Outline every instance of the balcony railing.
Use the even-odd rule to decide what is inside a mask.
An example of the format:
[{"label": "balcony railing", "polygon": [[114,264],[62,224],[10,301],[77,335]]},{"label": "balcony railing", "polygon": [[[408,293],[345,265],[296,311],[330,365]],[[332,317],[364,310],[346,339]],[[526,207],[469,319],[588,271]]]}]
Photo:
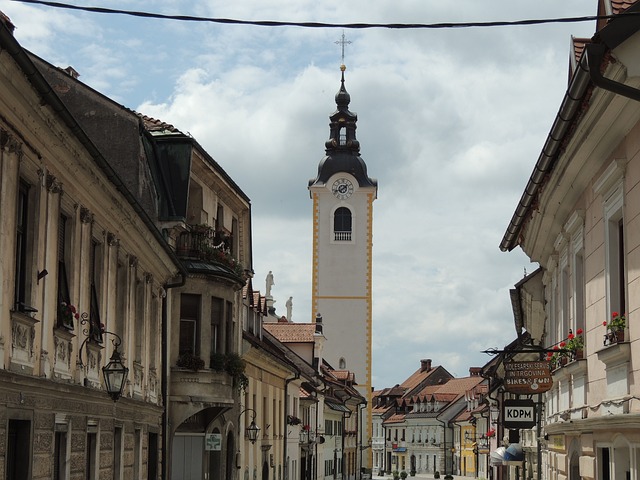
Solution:
[{"label": "balcony railing", "polygon": [[180,234],[177,240],[176,249],[176,254],[180,257],[193,260],[197,260],[209,263],[219,264],[227,267],[237,275],[241,277],[243,274],[243,270],[241,266],[233,255],[232,251],[233,239],[231,235],[224,231],[218,230],[214,230],[212,227],[200,225],[192,225],[189,231],[185,231]]},{"label": "balcony railing", "polygon": [[217,230],[207,226],[193,225],[189,231],[182,232],[179,236],[176,249],[178,255],[195,259],[206,260],[214,259],[220,253],[228,255],[231,253],[232,237],[223,231]]}]

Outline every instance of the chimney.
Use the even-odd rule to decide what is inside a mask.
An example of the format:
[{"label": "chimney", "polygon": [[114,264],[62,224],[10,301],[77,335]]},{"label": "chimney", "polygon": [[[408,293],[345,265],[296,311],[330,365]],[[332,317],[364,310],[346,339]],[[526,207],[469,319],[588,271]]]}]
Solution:
[{"label": "chimney", "polygon": [[470,376],[475,377],[480,376],[482,371],[482,367],[471,367],[470,366],[469,371]]},{"label": "chimney", "polygon": [[318,334],[323,334],[323,332],[322,317],[320,313],[317,313],[315,319],[315,333]]},{"label": "chimney", "polygon": [[422,359],[421,362],[421,372],[430,371],[432,367],[431,368],[432,360],[430,359]]},{"label": "chimney", "polygon": [[80,75],[73,67],[69,66],[67,68],[63,69],[63,71],[73,78],[76,79],[78,79]]}]

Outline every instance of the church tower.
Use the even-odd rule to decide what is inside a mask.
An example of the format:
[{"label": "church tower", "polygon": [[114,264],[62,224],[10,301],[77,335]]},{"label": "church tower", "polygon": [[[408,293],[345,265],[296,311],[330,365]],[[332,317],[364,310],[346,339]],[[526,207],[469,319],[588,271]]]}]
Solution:
[{"label": "church tower", "polygon": [[324,358],[336,369],[347,369],[354,372],[360,393],[368,400],[367,415],[363,413],[361,420],[366,428],[362,444],[367,445],[370,434],[371,419],[372,347],[372,262],[373,202],[377,196],[377,180],[368,177],[366,164],[360,156],[360,146],[356,136],[357,115],[349,110],[350,96],[345,87],[345,66],[341,65],[341,86],[335,97],[337,109],[330,117],[330,136],[325,145],[325,155],[319,163],[317,177],[309,181],[310,196],[313,203],[313,250],[312,315],[322,317],[324,335],[327,339],[323,352]]}]

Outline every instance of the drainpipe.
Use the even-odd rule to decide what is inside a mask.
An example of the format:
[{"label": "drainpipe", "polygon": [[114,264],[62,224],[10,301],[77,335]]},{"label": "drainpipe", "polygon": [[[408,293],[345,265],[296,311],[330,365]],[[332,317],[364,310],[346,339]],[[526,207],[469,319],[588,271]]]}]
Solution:
[{"label": "drainpipe", "polygon": [[289,397],[288,393],[288,389],[289,383],[300,378],[300,371],[296,370],[294,377],[285,379],[285,383],[284,390],[285,394],[284,413],[285,411],[284,420],[284,425],[285,439],[283,449],[283,462],[285,474],[284,475],[284,480],[289,480],[289,466],[287,461],[288,445],[288,424],[287,419],[289,407],[288,402]]},{"label": "drainpipe", "polygon": [[[447,471],[447,456],[446,435],[446,427],[447,425],[445,421],[439,419],[439,415],[435,417],[435,420],[439,422],[443,425],[443,449],[444,465],[445,475],[448,473],[453,473]],[[453,464],[453,460],[451,463]],[[435,466],[434,464],[434,468],[435,470]]]},{"label": "drainpipe", "polygon": [[162,418],[162,443],[161,456],[162,472],[161,470],[162,479],[166,480],[170,479],[169,466],[167,463],[168,451],[170,445],[168,431],[169,431],[168,418],[168,373],[169,369],[168,348],[168,323],[167,300],[168,290],[173,288],[182,287],[186,283],[187,273],[181,266],[180,274],[182,279],[174,283],[166,283],[163,287],[165,291],[165,296],[162,301],[161,338],[162,338],[161,347],[162,362],[161,381],[161,392],[163,409]]},{"label": "drainpipe", "polygon": [[606,46],[602,44],[590,43],[586,45],[586,53],[588,69],[591,80],[596,86],[603,89],[623,96],[636,101],[640,101],[640,90],[604,77],[601,72],[600,68],[603,62]]}]

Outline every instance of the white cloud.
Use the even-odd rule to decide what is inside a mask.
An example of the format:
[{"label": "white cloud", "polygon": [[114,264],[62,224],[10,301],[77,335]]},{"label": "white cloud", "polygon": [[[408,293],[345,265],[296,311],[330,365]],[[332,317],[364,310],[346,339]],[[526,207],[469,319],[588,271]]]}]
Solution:
[{"label": "white cloud", "polygon": [[[515,334],[508,289],[533,268],[521,252],[502,253],[497,248],[550,128],[566,86],[570,34],[589,37],[594,27],[583,23],[542,26],[431,30],[348,30],[346,86],[351,96],[351,109],[359,114],[357,135],[371,176],[379,179],[379,198],[374,204],[374,383],[377,388],[402,382],[426,357],[461,376],[490,359],[480,351],[510,342]],[[287,297],[294,296],[294,321],[311,320],[311,204],[306,186],[308,179],[314,177],[328,137],[328,118],[335,108],[334,95],[340,86],[338,29],[266,28],[127,19],[32,8],[0,0],[0,4],[23,32],[20,41],[53,64],[62,59],[80,71],[81,79],[130,107],[191,133],[252,199],[255,286],[264,290],[263,280],[270,269],[275,275],[276,308],[282,314]],[[280,0],[273,2],[184,2],[168,5],[164,1],[145,4],[147,10],[243,19],[342,22],[460,22],[572,16],[596,14],[596,2],[542,0],[531,2],[461,0],[454,9],[442,1],[418,0],[406,2],[325,2]],[[140,8],[134,1],[117,1],[122,8]]]}]

